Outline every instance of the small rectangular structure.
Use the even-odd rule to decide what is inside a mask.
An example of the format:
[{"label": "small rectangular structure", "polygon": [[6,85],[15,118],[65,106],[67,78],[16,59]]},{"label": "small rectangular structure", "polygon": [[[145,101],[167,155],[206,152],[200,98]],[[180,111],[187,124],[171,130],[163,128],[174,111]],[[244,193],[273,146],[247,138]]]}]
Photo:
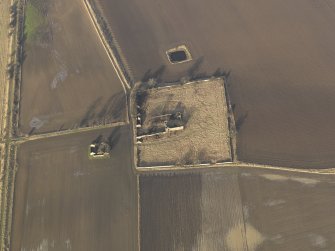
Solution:
[{"label": "small rectangular structure", "polygon": [[204,164],[211,164],[231,161],[230,137],[228,119],[228,111],[224,85],[224,81],[221,77],[178,85],[149,89],[137,94],[137,121],[141,121],[141,125],[135,127],[137,139],[137,167],[168,166],[174,165],[181,166]]}]

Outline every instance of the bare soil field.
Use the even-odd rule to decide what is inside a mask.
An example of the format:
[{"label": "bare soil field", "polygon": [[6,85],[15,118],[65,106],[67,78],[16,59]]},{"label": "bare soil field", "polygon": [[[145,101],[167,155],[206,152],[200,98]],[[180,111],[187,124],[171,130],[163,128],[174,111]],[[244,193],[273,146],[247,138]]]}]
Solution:
[{"label": "bare soil field", "polygon": [[172,86],[173,87],[156,88],[148,90],[147,95],[145,118],[143,122],[142,130],[147,130],[151,122],[155,117],[174,112],[176,110],[182,114],[185,125],[183,131],[169,133],[160,138],[145,139],[142,143],[137,144],[139,155],[139,162],[140,166],[164,165],[175,165],[224,162],[231,160],[229,137],[228,114],[223,79],[214,79],[209,81],[200,81],[188,84]]},{"label": "bare soil field", "polygon": [[173,174],[167,177],[165,176],[144,176],[140,178],[141,218],[140,216],[141,238],[141,250],[152,251],[191,250],[196,243],[198,234],[201,232],[201,189],[201,175],[177,175]]},{"label": "bare soil field", "polygon": [[333,193],[335,186],[334,177],[310,174],[294,174],[290,172],[230,168],[217,170],[174,173],[167,172],[152,176],[144,175],[140,177],[141,195],[141,249],[149,251],[159,250],[236,251],[251,251],[272,250],[276,251],[299,250],[333,250],[335,246],[334,238],[335,218],[332,213],[335,208]]},{"label": "bare soil field", "polygon": [[[132,171],[130,157],[130,130],[127,126],[111,129],[107,129],[28,142],[21,145],[18,154],[18,171],[16,177],[13,226],[12,233],[12,251],[31,250],[78,250],[82,251],[103,250],[137,250],[138,227],[137,222],[137,179]],[[88,155],[89,145],[99,136],[107,137],[112,145],[112,151],[109,159],[89,160]]]},{"label": "bare soil field", "polygon": [[[335,167],[335,158],[331,150],[335,148],[335,121],[332,110],[335,105],[333,84],[335,80],[335,72],[332,68],[335,64],[335,35],[333,31],[335,0],[300,0],[294,1],[260,0],[249,2],[243,0],[173,1],[135,0],[97,0],[101,5],[132,71],[135,79],[139,80],[154,77],[164,81],[175,81],[185,76],[194,77],[215,74],[229,74],[229,90],[235,109],[235,117],[239,127],[238,142],[238,157],[245,161],[305,168],[311,167],[316,168]],[[181,64],[169,64],[165,51],[176,46],[186,44],[194,60]]]},{"label": "bare soil field", "polygon": [[63,0],[59,1],[28,0],[26,7],[26,15],[25,30],[26,34],[25,49],[25,58],[23,66],[23,76],[20,108],[20,129],[23,134],[41,133],[108,123],[126,120],[126,101],[124,91],[120,81],[117,76],[85,8],[83,1],[78,0],[70,1]]},{"label": "bare soil field", "polygon": [[246,171],[241,173],[240,178],[240,188],[245,214],[245,221],[251,224],[264,236],[264,240],[262,244],[257,250],[264,251],[270,250],[277,251],[283,251],[287,250],[294,251],[307,250],[305,251],[322,250],[335,250],[334,230],[335,228],[335,217],[333,213],[335,209],[334,195],[335,185],[335,178],[331,175],[304,175],[281,172],[259,171]]}]

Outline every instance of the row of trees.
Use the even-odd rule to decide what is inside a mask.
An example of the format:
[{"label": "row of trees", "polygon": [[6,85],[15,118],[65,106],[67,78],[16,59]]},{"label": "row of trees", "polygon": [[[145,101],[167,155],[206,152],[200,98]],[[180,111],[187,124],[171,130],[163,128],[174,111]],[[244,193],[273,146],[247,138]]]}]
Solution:
[{"label": "row of trees", "polygon": [[91,0],[87,0],[89,3],[95,15],[95,17],[98,23],[109,46],[112,51],[114,56],[118,62],[122,72],[126,79],[128,83],[132,83],[133,82],[125,66],[121,56],[115,39],[112,34],[111,29],[107,23],[102,15],[95,2]]},{"label": "row of trees", "polygon": [[23,48],[26,37],[24,33],[24,5],[22,1],[18,1],[13,4],[10,8],[11,20],[9,25],[10,31],[9,35],[14,36],[15,40],[15,44],[12,49],[12,53],[10,56],[10,62],[7,66],[7,77],[9,81],[13,81],[14,85],[13,94],[13,101],[11,109],[12,115],[12,134],[17,135],[18,124],[19,110],[20,94],[21,78],[21,67],[25,58],[25,54]]}]

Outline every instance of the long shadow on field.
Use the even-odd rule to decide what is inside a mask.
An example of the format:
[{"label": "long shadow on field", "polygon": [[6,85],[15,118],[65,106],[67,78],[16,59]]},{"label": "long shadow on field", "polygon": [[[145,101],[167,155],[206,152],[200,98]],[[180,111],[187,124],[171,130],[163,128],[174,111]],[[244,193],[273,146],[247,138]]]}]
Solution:
[{"label": "long shadow on field", "polygon": [[93,101],[93,102],[88,108],[83,118],[80,122],[80,126],[88,126],[89,122],[94,119],[97,106],[101,103],[102,99],[101,95],[100,97],[99,97]]},{"label": "long shadow on field", "polygon": [[195,61],[187,71],[186,74],[186,79],[193,81],[212,77],[220,77],[224,78],[227,83],[227,81],[231,73],[231,72],[229,69],[228,71],[223,68],[219,67],[212,73],[202,72],[200,72],[201,66],[203,65],[204,61],[204,57],[202,56]]},{"label": "long shadow on field", "polygon": [[[24,62],[27,56],[25,49],[25,44],[27,40],[27,35],[25,31],[20,38],[18,42],[20,43],[18,44],[22,47],[22,51],[18,50],[17,50],[13,52],[18,54],[17,55],[18,64],[22,65]],[[22,20],[19,20],[19,22],[22,22]]]},{"label": "long shadow on field", "polygon": [[110,97],[103,106],[99,113],[98,114],[98,119],[107,118],[107,119],[111,117],[113,120],[120,119],[121,119],[124,111],[125,107],[126,98],[124,93],[123,92],[119,92]]},{"label": "long shadow on field", "polygon": [[248,116],[248,111],[246,112],[239,117],[237,118],[236,123],[236,130],[239,131],[244,123]]},{"label": "long shadow on field", "polygon": [[36,127],[32,127],[30,131],[28,133],[29,136],[33,134],[36,129]]},{"label": "long shadow on field", "polygon": [[[193,63],[193,64],[187,71],[187,76],[191,79],[198,78],[200,68],[204,61],[204,57],[203,56],[199,58]],[[203,73],[200,74],[203,75]]]},{"label": "long shadow on field", "polygon": [[217,77],[223,77],[225,79],[226,83],[229,83],[229,79],[231,72],[229,69],[228,71],[219,67],[220,68],[217,68],[215,72],[212,75],[212,76]]},{"label": "long shadow on field", "polygon": [[92,144],[97,144],[101,143],[103,139],[103,135],[101,133],[97,138],[92,141]]},{"label": "long shadow on field", "polygon": [[111,149],[113,149],[114,146],[117,145],[118,142],[121,136],[121,135],[120,131],[121,127],[117,127],[113,129],[112,133],[108,136],[107,141]]},{"label": "long shadow on field", "polygon": [[158,69],[152,72],[152,69],[147,70],[141,80],[143,81],[141,82],[147,82],[151,79],[153,79],[157,81],[157,82],[161,82],[162,81],[162,77],[166,69],[166,67],[165,65],[161,65]]},{"label": "long shadow on field", "polygon": [[126,97],[123,92],[119,92],[109,97],[105,103],[102,103],[103,98],[101,97],[97,98],[89,107],[81,120],[79,124],[80,127],[92,125],[97,124],[104,124],[113,122],[118,121],[124,119],[124,114],[126,107]]}]

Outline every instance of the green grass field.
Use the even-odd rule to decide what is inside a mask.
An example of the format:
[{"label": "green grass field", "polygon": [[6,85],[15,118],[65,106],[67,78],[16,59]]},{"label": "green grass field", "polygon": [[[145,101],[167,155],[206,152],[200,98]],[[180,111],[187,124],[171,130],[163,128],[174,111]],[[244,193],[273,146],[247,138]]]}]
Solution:
[{"label": "green grass field", "polygon": [[25,32],[27,36],[27,40],[30,41],[34,39],[37,33],[38,29],[44,22],[44,18],[36,7],[30,3],[28,3],[26,7],[25,27]]}]

